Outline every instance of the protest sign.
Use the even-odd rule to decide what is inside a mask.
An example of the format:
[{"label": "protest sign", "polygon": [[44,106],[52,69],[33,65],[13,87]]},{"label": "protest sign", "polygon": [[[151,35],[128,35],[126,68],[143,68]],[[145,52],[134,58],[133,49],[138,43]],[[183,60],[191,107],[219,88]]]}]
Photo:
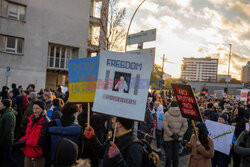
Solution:
[{"label": "protest sign", "polygon": [[224,96],[224,91],[222,90],[214,90],[214,96],[218,98],[223,98]]},{"label": "protest sign", "polygon": [[67,90],[68,92],[68,87],[61,86],[62,93],[66,94],[65,93]]},{"label": "protest sign", "polygon": [[72,102],[93,102],[94,100],[96,86],[98,73],[99,60],[99,56],[95,56],[97,57],[84,58],[80,59],[75,59],[69,60],[68,70],[69,74],[69,101]]},{"label": "protest sign", "polygon": [[100,56],[100,60],[98,76],[98,80],[93,109],[93,111],[100,113],[131,119],[140,121],[144,121],[144,118],[150,79],[151,72],[153,65],[153,56],[149,55],[136,55],[125,53],[111,52],[105,51],[101,51]]},{"label": "protest sign", "polygon": [[195,97],[191,86],[190,85],[178,84],[172,84],[172,87],[180,108],[182,116],[186,118],[190,118],[194,120],[201,121],[203,121],[201,116],[199,108]]},{"label": "protest sign", "polygon": [[214,143],[214,149],[225,154],[229,155],[230,153],[230,144],[232,144],[232,141],[234,133],[235,127],[229,125],[216,122],[208,120],[206,120],[205,123],[209,132],[209,135],[212,139]]},{"label": "protest sign", "polygon": [[250,89],[242,89],[241,91],[241,95],[240,93],[241,97],[240,100],[243,101],[247,101],[247,97],[249,90]]}]

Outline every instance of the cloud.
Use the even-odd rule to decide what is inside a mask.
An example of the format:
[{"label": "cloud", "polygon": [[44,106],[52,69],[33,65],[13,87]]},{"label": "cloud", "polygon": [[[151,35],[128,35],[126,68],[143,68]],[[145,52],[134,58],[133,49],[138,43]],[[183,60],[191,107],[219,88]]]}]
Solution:
[{"label": "cloud", "polygon": [[207,41],[205,42],[216,43],[222,43],[224,42],[223,37],[222,35],[217,32],[218,31],[212,28],[197,29],[195,28],[189,28],[187,32],[189,34],[197,36],[205,40]]},{"label": "cloud", "polygon": [[250,27],[247,32],[241,34],[240,38],[247,40],[250,40]]},{"label": "cloud", "polygon": [[179,6],[183,7],[187,7],[191,5],[192,0],[170,0],[170,2]]},{"label": "cloud", "polygon": [[216,7],[218,8],[219,7],[227,2],[229,0],[206,0],[211,3]]},{"label": "cloud", "polygon": [[250,4],[245,4],[238,1],[234,3],[230,3],[229,6],[229,10],[234,11],[238,13],[242,16],[248,19],[250,19],[250,11],[249,13],[250,9]]}]

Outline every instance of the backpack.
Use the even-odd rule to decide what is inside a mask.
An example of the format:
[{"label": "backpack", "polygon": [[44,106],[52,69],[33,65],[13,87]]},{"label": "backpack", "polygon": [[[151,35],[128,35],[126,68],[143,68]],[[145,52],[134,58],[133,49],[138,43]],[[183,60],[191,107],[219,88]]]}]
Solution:
[{"label": "backpack", "polygon": [[[130,146],[135,143],[137,143],[141,145],[142,145],[143,149],[143,156],[142,163],[142,167],[156,167],[156,165],[159,161],[159,159],[158,155],[153,152],[153,150],[148,142],[144,139],[136,139],[138,138],[135,139],[127,144],[123,149],[127,149]],[[152,157],[154,156],[158,156],[156,158],[156,163],[155,161]]]},{"label": "backpack", "polygon": [[81,129],[79,125],[73,122],[71,125],[67,126],[62,126],[61,121],[59,119],[55,119],[57,126],[49,127],[48,131],[50,135],[51,145],[51,160],[54,160],[55,155],[55,151],[56,147],[57,144],[60,139],[65,138],[70,140],[76,144],[78,144],[80,136],[81,136]]}]

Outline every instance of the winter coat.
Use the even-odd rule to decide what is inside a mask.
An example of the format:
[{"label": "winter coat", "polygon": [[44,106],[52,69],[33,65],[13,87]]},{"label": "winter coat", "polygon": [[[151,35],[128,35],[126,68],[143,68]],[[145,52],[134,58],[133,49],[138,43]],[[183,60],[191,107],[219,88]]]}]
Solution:
[{"label": "winter coat", "polygon": [[101,144],[96,137],[91,138],[90,140],[92,148],[99,157],[100,158],[104,157],[103,158],[103,167],[127,167],[131,166],[136,167],[141,167],[143,163],[143,154],[144,154],[142,145],[136,142],[132,143],[136,138],[133,134],[132,130],[128,131],[128,133],[121,136],[115,139],[115,144],[118,148],[120,150],[120,154],[110,159],[108,156],[108,151],[110,147],[110,141],[109,141],[105,144]]},{"label": "winter coat", "polygon": [[[56,120],[51,120],[48,124],[47,128],[46,129],[46,152],[52,153],[52,150],[55,149],[51,147],[51,140],[54,138],[51,138],[51,134],[52,135],[50,132],[52,131],[49,131],[51,128],[52,127],[58,126],[56,122]],[[61,125],[64,127],[68,127],[72,125],[73,122],[74,124],[75,118],[74,116],[69,116],[65,115],[60,118]],[[83,136],[83,131],[81,127],[81,135],[78,140],[78,143],[76,143],[78,146],[78,159],[82,153],[82,142],[84,137]],[[48,159],[47,159],[49,163],[52,163],[51,159],[51,155],[50,155],[46,158],[50,158]],[[61,132],[62,138],[64,134],[66,136],[68,136],[64,133],[66,133],[66,130]],[[72,129],[73,131],[75,130],[73,129]],[[77,125],[78,127],[78,124]],[[80,125],[79,126],[80,128]]]},{"label": "winter coat", "polygon": [[214,154],[214,147],[213,140],[209,137],[208,136],[209,146],[209,150],[206,150],[201,144],[197,146],[197,140],[195,135],[192,135],[191,139],[189,143],[191,144],[191,148],[190,146],[189,148],[191,152],[189,158],[187,162],[187,166],[190,167],[212,167],[211,158],[213,158]]},{"label": "winter coat", "polygon": [[164,117],[163,106],[161,105],[157,108],[156,112],[154,108],[152,111],[152,114],[156,114],[157,118],[157,130],[162,130],[163,128],[163,115]]},{"label": "winter coat", "polygon": [[16,122],[16,116],[12,108],[9,107],[1,110],[0,111],[0,140],[0,144],[5,144],[9,145],[13,144],[14,138],[14,133]]},{"label": "winter coat", "polygon": [[236,119],[232,120],[232,122],[231,123],[237,122],[236,123],[235,130],[235,134],[237,140],[239,136],[245,129],[246,123],[249,121],[244,117],[237,117]]},{"label": "winter coat", "polygon": [[181,141],[182,139],[182,137],[185,133],[188,127],[187,119],[182,117],[179,107],[171,107],[168,112],[167,111],[164,115],[163,121],[164,135],[164,141],[173,141],[175,140],[171,137],[174,133],[175,134],[179,136],[179,139],[177,140]]},{"label": "winter coat", "polygon": [[250,132],[249,132],[245,130],[245,131],[242,132],[238,138],[234,146],[234,150],[236,154],[240,155],[242,158],[242,163],[243,167],[249,167],[250,165]]},{"label": "winter coat", "polygon": [[33,106],[34,102],[38,99],[32,99],[27,105],[27,106],[23,114],[21,123],[21,127],[24,129],[26,129],[27,125],[29,121],[28,117],[29,119],[30,115],[34,114],[33,113]]},{"label": "winter coat", "polygon": [[62,116],[61,110],[61,106],[57,106],[53,108],[53,111],[52,115],[51,120],[60,119]]},{"label": "winter coat", "polygon": [[13,91],[14,97],[13,95],[14,98],[18,95],[20,94],[18,89],[16,88],[15,88],[11,91]]},{"label": "winter coat", "polygon": [[[152,135],[152,129],[154,124],[153,117],[150,110],[148,109],[146,109],[145,117],[144,122],[140,122],[139,126],[139,130],[141,131],[149,134]],[[140,134],[139,132],[138,135]]]},{"label": "winter coat", "polygon": [[25,141],[25,146],[23,150],[24,153],[26,157],[38,159],[43,157],[43,149],[45,142],[45,132],[48,122],[48,118],[44,115],[40,116],[36,123],[35,121],[34,123],[35,119],[32,113],[32,115],[28,118],[29,121],[27,125],[27,130],[26,128],[25,136],[20,139],[20,141],[26,140]]}]

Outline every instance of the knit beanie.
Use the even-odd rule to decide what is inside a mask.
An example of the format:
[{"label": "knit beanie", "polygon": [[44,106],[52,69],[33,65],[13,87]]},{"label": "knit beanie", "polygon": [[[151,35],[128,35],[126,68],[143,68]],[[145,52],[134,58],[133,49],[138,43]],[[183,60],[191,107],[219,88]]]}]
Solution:
[{"label": "knit beanie", "polygon": [[203,122],[200,122],[196,124],[196,127],[200,128],[198,129],[202,131],[203,131],[203,132],[207,137],[209,133],[206,126]]},{"label": "knit beanie", "polygon": [[39,100],[38,100],[36,101],[35,101],[33,105],[37,104],[35,105],[38,105],[43,111],[45,108],[45,103],[43,101]]},{"label": "knit beanie", "polygon": [[4,99],[1,101],[3,105],[7,108],[12,106],[12,101],[9,99]]}]

